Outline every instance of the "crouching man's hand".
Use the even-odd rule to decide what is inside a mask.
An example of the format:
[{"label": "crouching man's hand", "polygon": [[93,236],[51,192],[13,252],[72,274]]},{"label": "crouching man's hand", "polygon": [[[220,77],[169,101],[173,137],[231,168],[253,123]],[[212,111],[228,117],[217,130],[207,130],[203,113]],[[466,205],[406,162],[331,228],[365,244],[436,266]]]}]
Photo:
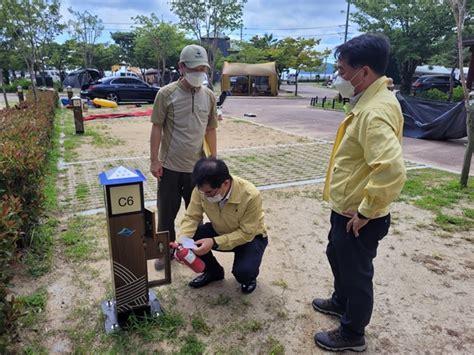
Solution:
[{"label": "crouching man's hand", "polygon": [[194,253],[199,256],[203,255],[209,252],[212,248],[214,244],[214,242],[213,238],[204,238],[194,242],[196,243],[194,244],[198,245],[198,249],[194,249]]}]

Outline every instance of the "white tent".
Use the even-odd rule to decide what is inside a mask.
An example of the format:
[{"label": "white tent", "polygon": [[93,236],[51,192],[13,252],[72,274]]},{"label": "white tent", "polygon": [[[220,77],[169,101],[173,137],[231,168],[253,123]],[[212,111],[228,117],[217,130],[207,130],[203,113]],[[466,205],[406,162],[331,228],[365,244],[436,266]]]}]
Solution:
[{"label": "white tent", "polygon": [[423,66],[417,66],[416,70],[415,71],[415,75],[419,76],[424,75],[448,75],[448,77],[451,73],[451,69],[449,69],[443,66],[421,65]]}]

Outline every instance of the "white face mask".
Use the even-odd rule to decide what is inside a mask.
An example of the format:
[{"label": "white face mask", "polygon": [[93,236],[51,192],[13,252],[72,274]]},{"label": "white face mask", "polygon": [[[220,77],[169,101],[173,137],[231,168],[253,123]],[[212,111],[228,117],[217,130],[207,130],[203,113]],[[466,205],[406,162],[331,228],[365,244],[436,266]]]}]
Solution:
[{"label": "white face mask", "polygon": [[206,73],[202,72],[185,72],[185,73],[184,77],[189,84],[194,87],[200,87],[206,79],[207,77]]},{"label": "white face mask", "polygon": [[214,196],[210,197],[206,196],[206,200],[211,203],[217,203],[219,202],[224,198],[220,195],[222,194],[217,194]]},{"label": "white face mask", "polygon": [[[362,69],[360,69],[350,80],[346,80],[341,77],[343,76],[338,76],[333,84],[336,89],[341,95],[344,98],[350,98],[354,96],[355,96],[355,87],[352,85],[351,80],[353,80],[358,74]],[[356,86],[360,85],[360,83],[357,85]]]}]

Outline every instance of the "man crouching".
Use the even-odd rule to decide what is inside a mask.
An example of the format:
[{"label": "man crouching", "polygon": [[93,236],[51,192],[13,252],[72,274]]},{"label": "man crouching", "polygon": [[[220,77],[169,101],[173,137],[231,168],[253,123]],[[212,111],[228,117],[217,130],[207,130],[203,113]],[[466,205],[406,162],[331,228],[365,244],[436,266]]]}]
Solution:
[{"label": "man crouching", "polygon": [[[224,270],[211,251],[234,252],[234,260],[232,272],[236,279],[241,285],[241,291],[246,294],[252,293],[255,289],[263,254],[268,243],[260,193],[253,184],[241,178],[231,176],[225,162],[214,158],[203,158],[196,163],[193,170],[192,177],[196,186],[192,193],[191,200],[181,224],[180,236],[192,236],[198,248],[194,250],[195,254],[200,256],[206,265],[204,272],[188,283],[190,287],[197,288],[205,286],[210,283],[224,278]],[[209,219],[210,223],[201,224],[204,212]]]}]

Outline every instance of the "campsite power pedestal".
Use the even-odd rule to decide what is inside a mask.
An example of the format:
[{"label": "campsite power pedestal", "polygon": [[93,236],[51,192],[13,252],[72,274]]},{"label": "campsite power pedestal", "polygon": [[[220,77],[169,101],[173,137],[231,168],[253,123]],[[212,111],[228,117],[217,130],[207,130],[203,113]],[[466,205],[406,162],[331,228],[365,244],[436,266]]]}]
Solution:
[{"label": "campsite power pedestal", "polygon": [[[102,303],[102,310],[106,317],[105,326],[106,332],[110,332],[122,327],[126,327],[128,318],[133,314],[139,319],[148,315],[154,316],[162,314],[162,308],[154,292],[148,288],[171,283],[169,240],[169,232],[156,233],[155,214],[144,207],[143,183],[146,179],[140,171],[119,166],[99,175],[100,182],[103,186],[108,228],[108,236],[112,275],[112,283],[114,294],[114,300],[107,300]],[[161,271],[156,271],[153,264],[158,257],[163,261],[166,267]]]}]

